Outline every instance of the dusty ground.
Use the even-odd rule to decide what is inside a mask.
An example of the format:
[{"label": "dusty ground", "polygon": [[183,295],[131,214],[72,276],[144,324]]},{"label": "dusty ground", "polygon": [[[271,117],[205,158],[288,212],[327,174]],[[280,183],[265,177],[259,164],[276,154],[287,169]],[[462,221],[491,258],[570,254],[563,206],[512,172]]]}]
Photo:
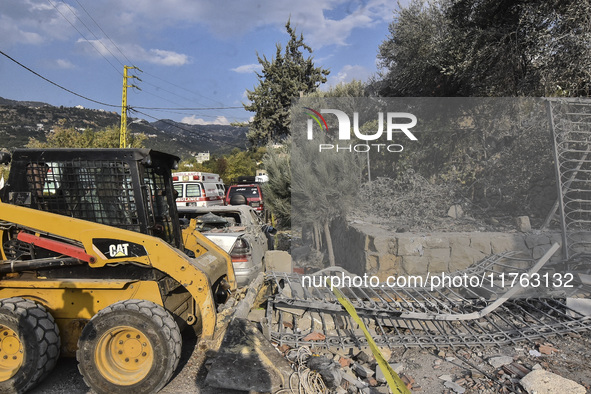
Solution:
[{"label": "dusty ground", "polygon": [[524,367],[528,370],[541,368],[572,380],[586,387],[587,391],[591,393],[591,334],[587,332],[582,335],[571,335],[542,342],[557,350],[550,354],[537,356],[529,354],[531,350],[539,350],[538,344],[519,343],[509,347],[497,348],[496,347],[473,349],[460,348],[455,350],[449,349],[438,351],[431,349],[398,349],[393,352],[391,361],[402,362],[405,367],[401,374],[413,379],[413,391],[420,391],[428,393],[453,393],[454,391],[444,386],[445,379],[450,379],[465,388],[467,393],[499,393],[505,388],[510,392],[523,392],[519,384],[520,374],[514,374],[502,367],[495,368],[488,361],[496,357],[508,356],[513,358],[513,363]]},{"label": "dusty ground", "polygon": [[[455,350],[447,349],[440,351],[433,349],[393,349],[390,361],[404,364],[401,375],[413,381],[412,392],[439,393],[453,393],[454,391],[445,386],[445,379],[450,379],[466,389],[466,393],[499,393],[503,387],[519,392],[519,376],[512,375],[502,368],[495,368],[487,361],[494,357],[507,356],[512,357],[514,363],[522,366],[529,370],[539,367],[582,384],[591,394],[591,332],[552,338],[543,342],[555,349],[551,354],[536,356],[530,354],[530,350],[539,350],[539,344],[527,343],[519,343],[509,347],[497,348],[493,347],[472,349],[460,348]],[[173,379],[161,392],[167,394],[180,393],[225,394],[238,394],[240,391],[222,390],[205,386],[204,381],[209,364],[208,355],[195,346],[197,338],[189,333],[185,333],[182,357]],[[93,393],[85,385],[78,372],[76,360],[62,358],[51,376],[30,393],[67,393],[72,394]]]}]

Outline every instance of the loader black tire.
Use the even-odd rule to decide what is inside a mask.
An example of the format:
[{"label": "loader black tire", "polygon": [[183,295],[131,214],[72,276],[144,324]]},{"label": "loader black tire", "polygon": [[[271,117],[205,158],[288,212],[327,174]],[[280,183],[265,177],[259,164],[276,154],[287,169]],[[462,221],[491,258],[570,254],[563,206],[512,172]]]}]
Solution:
[{"label": "loader black tire", "polygon": [[42,306],[32,301],[17,297],[0,300],[0,375],[2,380],[0,384],[0,392],[23,393],[35,386],[49,374],[54,367],[59,356],[61,344],[60,340],[59,329],[50,313]]},{"label": "loader black tire", "polygon": [[155,393],[167,384],[176,368],[180,358],[182,343],[180,331],[176,322],[167,310],[151,301],[134,299],[115,303],[99,311],[84,328],[78,343],[77,357],[79,370],[88,386],[98,393]]}]

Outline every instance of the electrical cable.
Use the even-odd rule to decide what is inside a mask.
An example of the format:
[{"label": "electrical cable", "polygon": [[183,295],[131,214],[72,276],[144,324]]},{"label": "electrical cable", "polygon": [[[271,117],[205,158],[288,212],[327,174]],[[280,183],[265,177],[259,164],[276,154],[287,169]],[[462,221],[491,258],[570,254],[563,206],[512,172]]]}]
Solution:
[{"label": "electrical cable", "polygon": [[167,110],[186,111],[209,110],[214,110],[237,109],[241,109],[244,107],[239,106],[217,107],[194,107],[192,108],[188,107],[182,108],[184,107],[178,108],[156,107],[149,107],[135,106],[133,107],[138,109],[159,110]]},{"label": "electrical cable", "polygon": [[[78,0],[75,0],[76,2],[80,7],[88,16],[100,30],[103,34],[113,45],[119,52],[127,61],[129,64],[134,65],[133,63],[123,52],[109,36],[101,27],[98,23]],[[116,56],[112,54],[114,57]]]},{"label": "electrical cable", "polygon": [[119,108],[121,105],[115,105],[106,103],[92,99],[77,93],[58,84],[52,81],[38,73],[26,66],[16,60],[2,51],[0,49],[0,54],[4,56],[21,67],[57,87],[67,92],[84,99],[104,106]]},{"label": "electrical cable", "polygon": [[[135,65],[125,54],[118,45],[114,42],[97,21],[83,5],[79,0],[75,0],[78,5],[124,58],[130,64]],[[74,16],[93,36],[99,44],[103,46],[108,52],[119,64],[124,65],[122,61],[108,48],[90,28],[74,11],[71,6],[64,2],[64,4]],[[69,20],[65,16],[51,0],[47,0],[60,14],[81,36],[87,42],[121,75],[121,73],[104,55],[91,41],[86,38],[78,28]],[[242,107],[223,107],[223,103],[213,99],[170,82],[148,72],[144,74],[156,78],[177,88],[182,89],[190,93],[216,103],[220,103],[222,108],[211,108],[214,109],[242,109]],[[182,96],[176,93],[154,84],[147,81],[141,81],[146,84],[187,101],[192,101],[191,99]],[[144,93],[148,94],[165,101],[178,105],[178,103],[153,93],[144,90]],[[194,110],[189,108],[185,109],[169,108],[159,108],[159,109],[182,110]],[[151,109],[153,108],[145,107],[142,109]],[[211,114],[210,117],[216,117]]]},{"label": "electrical cable", "polygon": [[[124,66],[123,62],[120,61],[111,51],[100,39],[86,24],[74,11],[67,3],[63,2],[76,19],[78,19],[83,26],[91,33],[98,43],[104,47],[119,63],[122,66]],[[91,42],[87,40],[89,43]]]},{"label": "electrical cable", "polygon": [[[99,49],[86,38],[84,34],[67,18],[51,0],[47,0],[64,19],[81,35],[83,39],[89,43],[97,52],[102,57],[108,62],[119,75],[123,76],[123,75],[111,62]],[[68,7],[72,13],[73,13],[69,7],[68,5]]]}]

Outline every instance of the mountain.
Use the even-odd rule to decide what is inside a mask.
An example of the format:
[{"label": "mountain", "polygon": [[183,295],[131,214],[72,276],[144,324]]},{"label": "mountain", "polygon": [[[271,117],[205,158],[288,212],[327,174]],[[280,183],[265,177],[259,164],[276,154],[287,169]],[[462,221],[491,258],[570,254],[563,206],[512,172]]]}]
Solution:
[{"label": "mountain", "polygon": [[[120,113],[102,110],[87,109],[80,106],[76,107],[57,107],[45,103],[32,101],[18,101],[0,98],[0,148],[10,148],[24,147],[28,142],[30,138],[45,140],[45,135],[51,131],[55,126],[73,127],[79,130],[88,129],[98,130],[113,125],[120,126]],[[128,129],[128,133],[141,133],[148,137],[144,143],[146,147],[172,153],[186,158],[199,152],[209,152],[213,154],[224,154],[235,148],[245,149],[247,144],[246,133],[248,128],[225,125],[190,125],[169,120],[159,120],[152,123],[139,119],[132,119]]]},{"label": "mountain", "polygon": [[169,120],[159,120],[149,124],[158,131],[155,136],[147,134],[151,143],[159,144],[164,142],[171,144],[178,145],[180,149],[186,150],[193,153],[208,151],[211,153],[226,153],[235,148],[246,149],[247,140],[246,135],[248,128],[224,125],[190,125]]}]

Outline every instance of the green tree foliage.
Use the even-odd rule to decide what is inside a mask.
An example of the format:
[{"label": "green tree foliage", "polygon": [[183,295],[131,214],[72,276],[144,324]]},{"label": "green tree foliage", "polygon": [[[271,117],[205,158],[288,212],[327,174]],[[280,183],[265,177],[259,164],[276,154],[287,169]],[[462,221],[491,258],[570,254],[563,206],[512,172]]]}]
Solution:
[{"label": "green tree foliage", "polygon": [[590,87],[591,48],[588,44],[591,33],[591,3],[587,0],[554,0],[539,2],[524,0],[440,0],[429,3],[413,0],[409,6],[398,11],[389,28],[390,35],[379,47],[378,59],[383,70],[380,88],[381,95],[395,96],[588,96]]},{"label": "green tree foliage", "polygon": [[266,152],[266,147],[245,151],[234,148],[231,153],[220,157],[214,156],[209,160],[198,164],[194,158],[182,161],[179,167],[179,171],[193,171],[215,173],[219,175],[227,185],[233,182],[240,176],[254,176],[257,169],[261,167],[263,157]]},{"label": "green tree foliage", "polygon": [[[269,176],[269,182],[264,184],[264,194],[271,210],[278,221],[278,225],[286,227],[291,225],[291,147],[292,143],[291,139],[287,139],[281,148],[267,148],[267,153],[263,158],[263,166],[266,170]],[[366,85],[360,81],[355,80],[349,83],[342,83],[335,86],[331,87],[326,91],[317,90],[307,95],[308,98],[320,98],[339,97],[342,101],[346,97],[362,97],[367,95]],[[349,193],[355,190],[354,188],[346,192]],[[314,221],[306,223],[309,225]],[[309,179],[310,182],[314,180]]]},{"label": "green tree foliage", "polygon": [[[389,36],[380,44],[378,58],[383,71],[374,88],[384,96],[490,97],[589,96],[591,61],[591,2],[587,0],[514,1],[504,0],[435,0],[431,2],[413,0],[409,5],[397,11],[389,29]],[[512,115],[512,106],[529,105],[511,102],[504,111],[490,117],[490,123],[470,124],[459,122],[443,134],[427,129],[413,147],[404,153],[396,163],[395,171],[397,175],[410,168],[431,182],[454,182],[464,196],[487,212],[544,216],[552,204],[554,181],[549,133],[544,106],[540,106],[541,120],[533,127],[526,127],[522,118]],[[387,172],[390,162],[374,158],[372,165]],[[480,109],[476,106],[465,110],[475,120]],[[543,203],[537,204],[541,195],[549,196]]]},{"label": "green tree foliage", "polygon": [[278,142],[290,135],[290,109],[292,99],[299,97],[301,92],[305,94],[315,91],[319,85],[325,82],[329,71],[320,67],[315,67],[311,56],[305,57],[304,52],[312,53],[312,49],[304,43],[303,34],[298,37],[288,21],[285,27],[290,39],[283,51],[281,44],[277,43],[275,57],[270,60],[257,54],[258,61],[262,66],[262,71],[256,74],[260,83],[252,91],[247,89],[247,98],[251,103],[243,106],[247,111],[255,112],[254,118],[249,127],[248,139],[255,146],[264,146],[270,142]]},{"label": "green tree foliage", "polygon": [[290,157],[291,141],[287,139],[286,143],[279,148],[268,147],[267,152],[263,158],[263,165],[266,170],[269,177],[269,181],[263,184],[263,193],[268,207],[276,218],[277,226],[281,228],[287,228],[291,226],[291,168]]},{"label": "green tree foliage", "polygon": [[[79,131],[73,128],[56,127],[50,134],[46,136],[46,141],[41,141],[31,137],[26,147],[33,148],[118,148],[120,139],[119,135],[120,131],[117,126],[110,126],[98,131],[94,131],[90,129]],[[131,147],[136,148],[141,148],[146,138],[143,134],[132,134],[129,138]]]},{"label": "green tree foliage", "polygon": [[320,247],[321,241],[319,235],[323,232],[330,266],[336,265],[332,243],[330,225],[333,220],[345,216],[350,210],[358,192],[361,177],[359,156],[355,154],[348,154],[334,150],[318,153],[318,143],[331,142],[324,139],[329,138],[323,135],[318,140],[310,141],[303,139],[298,140],[292,147],[291,152],[292,161],[291,168],[293,175],[291,179],[293,219],[296,225],[313,230],[316,248]]},{"label": "green tree foliage", "polygon": [[449,57],[454,55],[446,50],[452,39],[449,35],[449,24],[444,15],[441,5],[436,2],[427,4],[418,0],[413,0],[407,8],[402,8],[398,11],[389,27],[389,36],[379,47],[378,58],[379,64],[383,69],[381,80],[377,83],[379,93],[384,96],[447,96],[455,93],[451,79],[444,71]]}]

